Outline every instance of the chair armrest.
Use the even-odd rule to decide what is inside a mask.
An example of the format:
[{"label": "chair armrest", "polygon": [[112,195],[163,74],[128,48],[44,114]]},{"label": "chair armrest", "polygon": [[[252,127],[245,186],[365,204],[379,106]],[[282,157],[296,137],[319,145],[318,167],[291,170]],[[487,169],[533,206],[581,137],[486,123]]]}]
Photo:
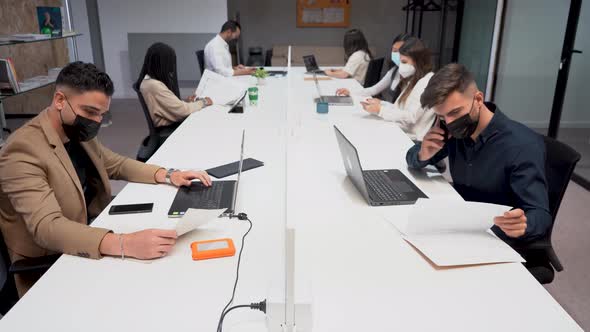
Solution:
[{"label": "chair armrest", "polygon": [[55,254],[53,255],[44,256],[40,257],[23,259],[13,262],[9,268],[9,274],[22,274],[36,272],[44,272],[48,270],[57,260],[62,254]]}]

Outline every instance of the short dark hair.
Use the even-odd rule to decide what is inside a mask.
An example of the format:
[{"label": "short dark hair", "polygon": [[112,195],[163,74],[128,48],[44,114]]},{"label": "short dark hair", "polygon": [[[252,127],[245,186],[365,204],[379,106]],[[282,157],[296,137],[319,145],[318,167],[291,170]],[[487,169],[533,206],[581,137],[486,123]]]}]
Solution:
[{"label": "short dark hair", "polygon": [[233,32],[234,32],[238,29],[242,30],[241,29],[241,26],[237,21],[233,20],[229,20],[222,25],[221,32],[226,32],[224,31],[230,30]]},{"label": "short dark hair", "polygon": [[430,80],[421,97],[421,104],[423,108],[431,108],[444,103],[448,96],[455,92],[464,93],[475,81],[474,76],[463,64],[451,63],[441,68]]},{"label": "short dark hair", "polygon": [[94,64],[77,61],[66,65],[59,73],[56,80],[56,87],[63,86],[73,89],[78,92],[99,91],[110,97],[114,92],[114,85],[108,74],[98,69]]}]

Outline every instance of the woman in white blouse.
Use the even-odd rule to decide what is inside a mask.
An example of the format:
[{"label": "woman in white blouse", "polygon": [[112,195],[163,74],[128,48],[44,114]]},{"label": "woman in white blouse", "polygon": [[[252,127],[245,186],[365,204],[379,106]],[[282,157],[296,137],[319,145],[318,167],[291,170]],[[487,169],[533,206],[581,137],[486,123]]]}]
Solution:
[{"label": "woman in white blouse", "polygon": [[[392,43],[391,54],[391,68],[378,83],[370,87],[364,88],[359,91],[354,91],[353,94],[366,97],[376,96],[384,92],[388,87],[393,92],[396,88],[400,80],[400,76],[398,71],[398,67],[400,63],[400,55],[399,50],[403,45],[405,41],[411,37],[411,35],[403,33],[395,37]],[[343,96],[349,96],[351,93],[347,88],[341,88],[336,91],[336,95]],[[395,95],[393,100],[398,99]]]},{"label": "woman in white blouse", "polygon": [[433,74],[432,70],[433,68],[431,52],[420,39],[411,36],[400,49],[400,63],[398,71],[401,77],[394,93],[399,92],[399,96],[394,103],[385,102],[375,98],[367,99],[361,103],[365,111],[377,115],[385,120],[392,121],[398,124],[403,131],[413,140],[421,140],[432,126],[435,119],[435,112],[431,109],[424,109],[421,105],[420,98],[428,83]]},{"label": "woman in white blouse", "polygon": [[333,69],[325,70],[326,75],[336,78],[354,78],[363,86],[369,62],[372,58],[372,55],[369,49],[368,44],[362,32],[357,29],[353,29],[346,32],[343,43],[346,60],[346,64],[344,68],[340,69]]},{"label": "woman in white blouse", "polygon": [[155,43],[148,48],[144,61],[143,66],[136,84],[139,88],[144,99],[155,127],[162,127],[166,126],[175,127],[179,125],[182,121],[192,113],[212,104],[211,98],[198,98],[191,96],[184,100],[180,98],[177,75],[176,56],[174,49],[163,43]]}]

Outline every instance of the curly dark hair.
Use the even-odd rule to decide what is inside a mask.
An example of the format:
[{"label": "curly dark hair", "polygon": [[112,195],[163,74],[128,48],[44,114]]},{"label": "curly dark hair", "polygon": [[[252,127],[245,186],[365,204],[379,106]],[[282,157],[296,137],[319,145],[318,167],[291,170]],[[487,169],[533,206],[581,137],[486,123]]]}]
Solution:
[{"label": "curly dark hair", "polygon": [[57,87],[63,86],[74,90],[78,92],[99,91],[110,97],[114,92],[114,86],[112,81],[106,73],[97,68],[94,64],[77,61],[69,64],[64,67],[57,76],[56,83]]}]

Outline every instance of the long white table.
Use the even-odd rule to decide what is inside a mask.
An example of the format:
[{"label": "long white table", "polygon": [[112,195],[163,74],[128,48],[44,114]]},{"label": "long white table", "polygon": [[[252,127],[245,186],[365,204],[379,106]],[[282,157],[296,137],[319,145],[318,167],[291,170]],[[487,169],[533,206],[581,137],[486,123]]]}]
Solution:
[{"label": "long white table", "polygon": [[[406,217],[409,206],[370,208],[346,176],[333,131],[336,124],[358,149],[364,169],[400,168],[432,199],[459,196],[437,171],[408,172],[404,155],[412,143],[398,127],[361,111],[356,99],[354,107],[330,107],[329,114],[316,114],[313,99],[317,95],[313,81],[303,81],[303,68],[292,68],[288,77],[267,79],[267,86],[260,86],[260,104],[257,108],[246,107],[245,114],[227,114],[226,108],[214,106],[190,116],[149,161],[163,166],[188,169],[204,169],[238,159],[241,130],[246,129],[246,156],[264,161],[266,166],[243,173],[236,210],[246,212],[255,225],[246,242],[234,304],[257,302],[266,298],[274,302],[285,301],[285,228],[295,231],[295,302],[312,304],[313,331],[377,331],[412,330],[495,331],[499,330],[580,331],[579,326],[520,264],[503,264],[447,269],[436,268],[401,238],[400,234],[388,220]],[[237,257],[197,262],[191,260],[189,244],[196,240],[231,237],[238,248],[247,222],[222,219],[182,237],[169,256],[148,264],[114,258],[92,260],[64,255],[0,322],[1,331],[117,331],[130,330],[153,331],[214,331],[221,310],[231,295]],[[177,190],[165,185],[128,184],[112,204],[155,201],[153,213],[145,215],[109,216],[105,211],[94,222],[95,226],[110,228],[117,232],[127,232],[154,227],[171,227],[171,221],[165,216]],[[261,312],[237,309],[227,317],[223,331],[265,331],[266,319]],[[320,81],[324,94],[333,93],[337,87],[359,88],[354,80]]]}]

